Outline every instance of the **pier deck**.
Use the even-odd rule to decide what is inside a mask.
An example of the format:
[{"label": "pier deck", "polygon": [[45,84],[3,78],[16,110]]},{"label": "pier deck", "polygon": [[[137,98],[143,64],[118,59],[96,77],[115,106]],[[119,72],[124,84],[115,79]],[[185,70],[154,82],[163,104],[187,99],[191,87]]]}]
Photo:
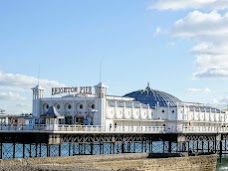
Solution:
[{"label": "pier deck", "polygon": [[53,156],[91,155],[96,154],[136,153],[137,152],[187,152],[190,150],[196,152],[208,152],[212,151],[221,155],[224,154],[228,154],[228,127],[211,127],[207,126],[203,127],[192,126],[186,127],[145,126],[119,126],[115,128],[109,129],[99,126],[67,125],[59,125],[61,124],[51,125],[40,124],[34,125],[2,125],[0,127],[0,159],[13,158],[46,157]]}]

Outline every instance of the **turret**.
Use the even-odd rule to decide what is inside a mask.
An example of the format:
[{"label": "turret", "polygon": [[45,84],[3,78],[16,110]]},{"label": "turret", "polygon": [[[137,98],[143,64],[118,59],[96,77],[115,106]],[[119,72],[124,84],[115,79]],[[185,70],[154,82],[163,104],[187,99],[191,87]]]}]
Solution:
[{"label": "turret", "polygon": [[97,96],[96,101],[96,106],[97,112],[94,117],[94,125],[100,125],[105,126],[105,121],[106,105],[106,100],[107,86],[100,82],[99,84],[94,86],[95,90],[96,98]]},{"label": "turret", "polygon": [[43,98],[44,90],[40,85],[35,86],[37,87],[32,88],[33,94],[33,101],[32,112],[34,117],[39,118],[41,114],[41,99]]},{"label": "turret", "polygon": [[100,82],[99,84],[94,86],[95,88],[95,92],[98,98],[104,98],[106,96],[107,90],[107,86]]}]

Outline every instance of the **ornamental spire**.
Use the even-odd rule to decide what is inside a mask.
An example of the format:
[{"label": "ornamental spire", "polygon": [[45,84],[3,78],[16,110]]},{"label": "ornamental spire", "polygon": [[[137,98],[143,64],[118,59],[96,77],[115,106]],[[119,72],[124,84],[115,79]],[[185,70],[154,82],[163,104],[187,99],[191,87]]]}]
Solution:
[{"label": "ornamental spire", "polygon": [[148,81],[147,84],[146,90],[150,90],[150,83]]}]

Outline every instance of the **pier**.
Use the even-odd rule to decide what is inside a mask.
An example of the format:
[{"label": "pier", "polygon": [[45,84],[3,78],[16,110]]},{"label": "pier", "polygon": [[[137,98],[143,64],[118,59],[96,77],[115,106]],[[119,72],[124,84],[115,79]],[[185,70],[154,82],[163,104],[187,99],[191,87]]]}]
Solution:
[{"label": "pier", "polygon": [[86,155],[129,153],[155,153],[188,152],[192,154],[197,153],[217,153],[220,157],[228,153],[227,145],[228,137],[228,110],[222,110],[199,103],[189,102],[182,101],[170,94],[160,91],[151,89],[148,84],[146,88],[141,90],[131,92],[123,96],[113,96],[107,95],[107,87],[102,82],[93,87],[74,87],[52,88],[52,95],[64,93],[76,93],[66,95],[59,97],[43,98],[44,89],[39,85],[33,88],[33,112],[30,114],[25,114],[18,116],[4,114],[0,115],[0,159],[17,158],[29,158],[40,157],[63,156]]},{"label": "pier", "polygon": [[196,153],[211,152],[216,153],[220,155],[227,154],[228,131],[228,127],[193,127],[195,126],[187,127],[174,127],[170,128],[159,126],[155,127],[151,126],[152,127],[141,126],[139,127],[123,126],[107,130],[100,126],[87,126],[65,125],[55,124],[51,125],[41,124],[36,124],[32,126],[20,124],[16,125],[2,125],[0,127],[0,159],[19,158],[41,157],[60,156],[86,155],[105,154],[130,153],[146,152],[150,153],[155,152],[187,152],[191,151]]}]

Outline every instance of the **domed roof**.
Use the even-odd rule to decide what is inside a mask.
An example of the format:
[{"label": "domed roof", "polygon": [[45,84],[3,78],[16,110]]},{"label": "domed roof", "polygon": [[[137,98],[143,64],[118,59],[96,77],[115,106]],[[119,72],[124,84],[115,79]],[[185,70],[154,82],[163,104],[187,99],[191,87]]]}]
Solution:
[{"label": "domed roof", "polygon": [[131,97],[140,102],[145,104],[149,104],[152,107],[156,106],[157,104],[162,107],[166,107],[168,106],[172,107],[177,106],[177,103],[181,103],[182,101],[177,98],[176,97],[165,92],[160,91],[151,89],[148,83],[148,85],[144,90],[140,90],[129,93],[123,96],[126,97]]}]

